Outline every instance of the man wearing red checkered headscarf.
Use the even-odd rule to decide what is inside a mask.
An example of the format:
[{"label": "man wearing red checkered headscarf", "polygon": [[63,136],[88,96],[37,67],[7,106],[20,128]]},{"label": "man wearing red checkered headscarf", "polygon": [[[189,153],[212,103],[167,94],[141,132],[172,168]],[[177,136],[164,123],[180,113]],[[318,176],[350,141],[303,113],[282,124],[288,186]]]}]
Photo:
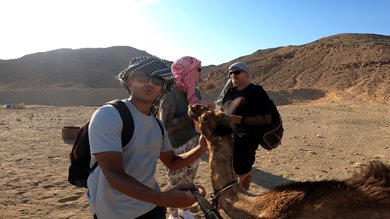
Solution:
[{"label": "man wearing red checkered headscarf", "polygon": [[195,95],[195,84],[198,79],[200,76],[201,61],[200,61],[193,57],[187,56],[186,56],[179,59],[173,63],[171,69],[174,76],[176,80],[176,87],[184,91],[187,95],[187,100],[189,104],[193,104],[199,102],[198,98]]},{"label": "man wearing red checkered headscarf", "polygon": [[[164,96],[160,106],[159,117],[163,122],[168,133],[169,138],[174,150],[175,154],[179,155],[192,150],[196,150],[194,148],[199,147],[199,135],[194,128],[193,124],[187,113],[189,104],[199,103],[201,99],[200,92],[196,87],[196,83],[200,76],[201,66],[201,61],[193,57],[185,56],[172,63],[171,70],[176,81],[176,85],[172,92],[168,93]],[[171,187],[186,181],[193,182],[197,171],[200,159],[198,159],[186,167],[173,171],[168,170]],[[184,214],[190,214],[189,210],[185,210]]]}]

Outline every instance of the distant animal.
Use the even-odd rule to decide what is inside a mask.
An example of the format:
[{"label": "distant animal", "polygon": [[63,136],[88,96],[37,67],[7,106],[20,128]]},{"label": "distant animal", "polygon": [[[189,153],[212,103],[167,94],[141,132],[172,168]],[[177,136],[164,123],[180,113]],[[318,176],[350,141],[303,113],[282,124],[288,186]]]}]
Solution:
[{"label": "distant animal", "polygon": [[390,167],[379,161],[372,161],[367,166],[350,178],[342,181],[333,180],[298,182],[276,187],[260,195],[253,195],[243,190],[236,180],[232,167],[233,143],[233,135],[235,127],[228,115],[221,112],[212,111],[201,105],[190,105],[188,112],[201,134],[205,136],[209,150],[209,163],[212,185],[214,192],[215,198],[226,213],[233,219],[265,218],[270,219],[390,219]]}]

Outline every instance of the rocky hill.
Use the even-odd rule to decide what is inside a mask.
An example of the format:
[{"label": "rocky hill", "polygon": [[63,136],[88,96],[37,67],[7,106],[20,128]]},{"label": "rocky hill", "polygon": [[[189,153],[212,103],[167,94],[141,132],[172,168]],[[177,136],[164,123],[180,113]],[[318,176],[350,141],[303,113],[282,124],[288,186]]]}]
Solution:
[{"label": "rocky hill", "polygon": [[[226,68],[235,61],[246,61],[251,69],[251,76],[253,81],[262,85],[268,92],[286,92],[293,90],[309,92],[317,90],[350,98],[383,102],[390,102],[390,36],[367,34],[340,34],[320,39],[308,44],[297,46],[290,46],[260,50],[252,54],[235,59],[221,65],[205,67],[202,72],[204,76],[200,86],[203,91],[214,97],[221,90],[227,79]],[[96,49],[62,49],[28,55],[18,59],[10,60],[0,60],[0,90],[35,89],[53,89],[59,88],[63,89],[76,88],[118,88],[118,83],[114,78],[119,71],[126,67],[130,57],[150,55],[146,52],[129,47],[111,47]]]},{"label": "rocky hill", "polygon": [[342,95],[363,100],[373,100],[383,102],[390,102],[390,36],[375,35],[369,34],[341,34],[320,39],[311,43],[300,46],[291,46],[262,50],[210,69],[205,80],[205,88],[220,87],[224,84],[227,78],[226,68],[235,61],[244,61],[248,63],[251,69],[252,80],[256,83],[263,85],[266,90],[270,91],[294,89],[319,89],[329,92],[336,92]]},{"label": "rocky hill", "polygon": [[151,56],[147,52],[124,46],[118,47],[101,48],[71,49],[60,49],[47,52],[42,52],[24,56],[18,59],[10,60],[1,60],[0,65],[0,89],[26,89],[59,88],[109,88],[118,87],[118,82],[114,79],[117,74],[128,65],[129,57],[144,56]]}]

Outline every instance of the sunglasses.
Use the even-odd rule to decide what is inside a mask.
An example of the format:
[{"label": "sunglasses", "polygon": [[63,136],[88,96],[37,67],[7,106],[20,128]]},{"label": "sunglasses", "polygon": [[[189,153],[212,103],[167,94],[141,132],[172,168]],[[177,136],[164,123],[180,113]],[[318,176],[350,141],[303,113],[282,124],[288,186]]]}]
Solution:
[{"label": "sunglasses", "polygon": [[134,77],[133,78],[137,81],[142,83],[146,83],[150,80],[151,80],[153,84],[160,86],[162,86],[164,84],[164,80],[161,78],[150,76],[146,74],[136,74],[132,76]]},{"label": "sunglasses", "polygon": [[229,73],[231,74],[229,75],[234,75],[232,74],[237,75],[238,75],[243,71],[234,71]]}]

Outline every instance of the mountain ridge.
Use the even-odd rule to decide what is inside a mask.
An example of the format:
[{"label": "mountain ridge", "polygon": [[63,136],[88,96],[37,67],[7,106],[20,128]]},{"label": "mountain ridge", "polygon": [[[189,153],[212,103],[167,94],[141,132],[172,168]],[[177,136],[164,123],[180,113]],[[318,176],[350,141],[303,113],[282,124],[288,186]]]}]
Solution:
[{"label": "mountain ridge", "polygon": [[[226,70],[231,63],[238,61],[247,62],[250,68],[250,74],[253,82],[261,85],[268,91],[307,89],[317,89],[333,93],[341,93],[349,98],[385,102],[390,102],[390,36],[371,34],[338,34],[319,39],[303,45],[293,45],[259,50],[251,54],[243,56],[219,65],[212,65],[203,67],[200,88],[205,92],[210,92],[215,96],[223,87],[228,77]],[[18,59],[6,60],[0,60],[0,90],[41,89],[58,89],[83,88],[88,89],[111,88],[120,88],[115,78],[118,73],[127,66],[130,58],[138,56],[151,56],[148,52],[125,46],[114,46],[106,48],[61,49],[27,55]],[[168,65],[172,62],[167,60]]]}]

